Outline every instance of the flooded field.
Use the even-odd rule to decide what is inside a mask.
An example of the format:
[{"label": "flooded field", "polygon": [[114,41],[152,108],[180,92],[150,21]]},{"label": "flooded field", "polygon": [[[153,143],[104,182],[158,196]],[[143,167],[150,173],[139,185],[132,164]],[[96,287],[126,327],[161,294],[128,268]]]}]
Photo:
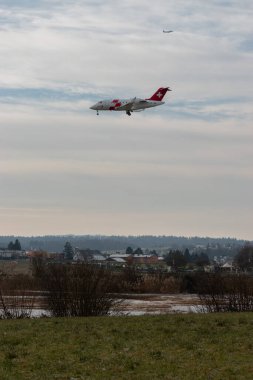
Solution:
[{"label": "flooded field", "polygon": [[157,315],[161,314],[201,312],[201,307],[199,304],[199,299],[197,295],[193,294],[126,294],[122,296],[122,301],[118,309],[121,314],[128,315]]},{"label": "flooded field", "polygon": [[[136,294],[130,293],[128,294],[124,294],[114,295],[119,302],[115,310],[111,311],[111,315],[128,315],[132,316],[145,315],[158,315],[176,313],[201,313],[201,305],[199,305],[199,299],[197,295],[193,294]],[[27,306],[22,308],[25,310],[30,311],[33,318],[46,316],[50,318],[50,312],[46,310],[45,295],[41,295],[40,292],[31,292],[26,298]],[[20,298],[21,303],[24,300],[18,296],[14,297],[10,296],[7,298],[13,302],[14,298],[15,311],[18,316],[19,312],[19,307],[17,302]],[[31,302],[31,298],[33,298],[33,302]]]}]

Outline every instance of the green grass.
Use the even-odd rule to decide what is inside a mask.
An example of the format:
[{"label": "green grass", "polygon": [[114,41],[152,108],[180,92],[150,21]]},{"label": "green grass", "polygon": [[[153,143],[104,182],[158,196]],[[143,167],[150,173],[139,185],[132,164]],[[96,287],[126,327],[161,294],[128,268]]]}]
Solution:
[{"label": "green grass", "polygon": [[45,380],[118,379],[220,379],[253,379],[253,313],[238,314],[222,314],[199,315],[195,314],[181,315],[130,317],[116,317],[44,319],[0,321],[0,380],[41,379]]}]

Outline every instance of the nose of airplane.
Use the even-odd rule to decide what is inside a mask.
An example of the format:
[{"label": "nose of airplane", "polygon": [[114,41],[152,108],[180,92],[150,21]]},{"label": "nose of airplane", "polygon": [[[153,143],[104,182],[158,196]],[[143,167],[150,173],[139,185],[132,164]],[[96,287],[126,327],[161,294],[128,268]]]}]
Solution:
[{"label": "nose of airplane", "polygon": [[96,110],[96,104],[94,104],[94,105],[90,107],[90,109],[95,110]]}]

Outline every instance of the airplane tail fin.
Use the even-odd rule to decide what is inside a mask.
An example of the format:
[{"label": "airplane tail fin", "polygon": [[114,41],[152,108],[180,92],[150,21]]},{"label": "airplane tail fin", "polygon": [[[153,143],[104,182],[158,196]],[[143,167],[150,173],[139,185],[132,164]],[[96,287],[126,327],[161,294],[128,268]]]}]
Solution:
[{"label": "airplane tail fin", "polygon": [[159,88],[149,99],[146,100],[162,101],[163,98],[167,92],[167,91],[171,91],[172,90],[168,87],[163,87]]}]

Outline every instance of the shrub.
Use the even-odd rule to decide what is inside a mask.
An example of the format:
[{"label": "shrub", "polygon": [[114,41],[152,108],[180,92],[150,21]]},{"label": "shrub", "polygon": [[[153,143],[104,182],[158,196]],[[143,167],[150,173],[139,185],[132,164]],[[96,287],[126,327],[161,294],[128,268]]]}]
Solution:
[{"label": "shrub", "polygon": [[198,295],[204,311],[211,312],[234,312],[253,311],[253,278],[245,274],[232,274],[228,275],[220,273],[214,274],[207,274],[199,281],[198,290]]},{"label": "shrub", "polygon": [[27,275],[23,275],[19,274],[14,276],[5,276],[1,278],[0,283],[0,319],[28,318],[31,317],[31,314],[34,307],[35,299],[35,294],[30,290],[34,288],[34,282],[32,278]]},{"label": "shrub", "polygon": [[115,299],[109,294],[110,283],[111,279],[111,274],[105,270],[93,265],[86,263],[79,264],[71,265],[61,264],[52,264],[48,265],[43,275],[42,282],[45,290],[47,290],[47,307],[53,316],[92,316],[107,315],[116,303]]}]

